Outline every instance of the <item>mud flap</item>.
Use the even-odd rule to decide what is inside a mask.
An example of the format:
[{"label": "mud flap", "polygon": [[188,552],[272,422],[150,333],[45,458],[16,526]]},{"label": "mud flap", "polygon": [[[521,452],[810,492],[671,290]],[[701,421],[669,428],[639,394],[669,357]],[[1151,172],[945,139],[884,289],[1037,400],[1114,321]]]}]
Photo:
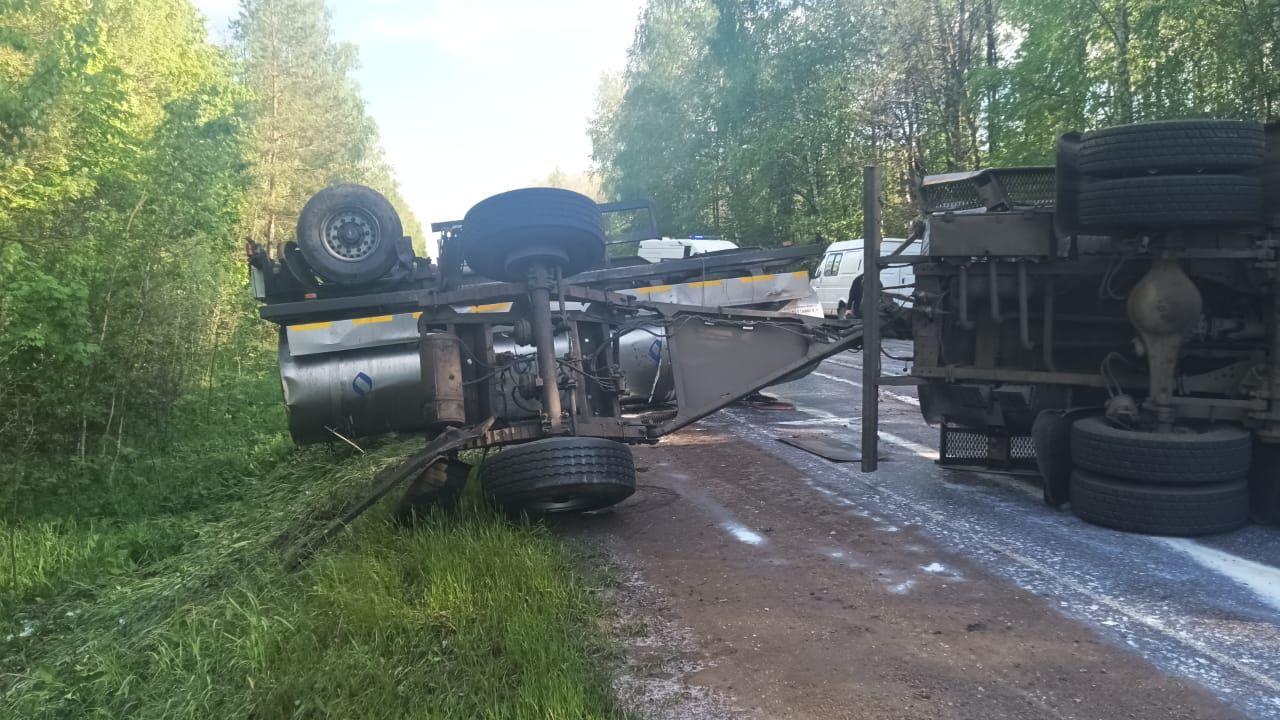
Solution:
[{"label": "mud flap", "polygon": [[1042,487],[1044,502],[1051,507],[1060,508],[1069,501],[1070,476],[1073,468],[1070,447],[1071,427],[1077,419],[1098,415],[1104,411],[1100,408],[1078,408],[1065,410],[1048,410],[1040,412],[1033,422],[1032,433],[1037,465],[1042,477]]},{"label": "mud flap", "polygon": [[1264,524],[1280,524],[1280,445],[1262,443],[1255,440],[1250,477],[1250,498],[1251,506],[1250,517],[1256,522]]}]

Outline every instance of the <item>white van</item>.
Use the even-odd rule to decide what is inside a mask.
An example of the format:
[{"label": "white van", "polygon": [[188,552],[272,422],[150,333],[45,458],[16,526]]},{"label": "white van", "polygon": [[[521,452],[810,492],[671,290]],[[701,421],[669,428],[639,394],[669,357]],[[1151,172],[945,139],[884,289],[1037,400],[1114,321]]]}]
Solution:
[{"label": "white van", "polygon": [[[863,273],[864,243],[861,239],[834,242],[828,247],[811,281],[811,285],[817,293],[824,313],[829,316],[839,316],[844,314],[853,281]],[[899,294],[911,294],[907,286],[914,285],[914,273],[911,264],[886,268],[881,271],[882,289]],[[881,257],[889,255],[907,241],[901,238],[883,238],[881,246]],[[919,256],[923,245],[922,241],[914,240],[900,255]]]}]

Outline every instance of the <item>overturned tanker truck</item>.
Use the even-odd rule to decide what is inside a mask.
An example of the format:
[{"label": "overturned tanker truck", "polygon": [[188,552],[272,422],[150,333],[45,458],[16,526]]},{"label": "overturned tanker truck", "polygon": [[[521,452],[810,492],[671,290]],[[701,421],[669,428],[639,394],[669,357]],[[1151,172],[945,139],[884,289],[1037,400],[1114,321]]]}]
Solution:
[{"label": "overturned tanker truck", "polygon": [[[263,318],[280,326],[280,371],[291,431],[298,442],[332,441],[397,431],[424,432],[427,446],[381,479],[356,512],[400,484],[409,483],[400,511],[408,514],[455,501],[469,468],[456,457],[459,450],[505,446],[503,452],[487,455],[480,472],[484,492],[502,508],[533,513],[570,512],[608,507],[635,492],[635,474],[628,443],[650,443],[762,388],[803,374],[820,360],[859,341],[859,323],[824,320],[799,262],[821,251],[815,246],[732,250],[658,262],[610,261],[605,245],[653,235],[652,208],[642,203],[601,205],[568,190],[529,187],[480,201],[461,221],[432,226],[442,234],[439,263],[416,256],[389,201],[367,187],[341,184],[312,196],[300,214],[296,239],[278,248],[248,246],[251,284]],[[605,216],[626,212],[649,217],[649,226],[632,220],[628,232],[606,236]]]},{"label": "overturned tanker truck", "polygon": [[[879,257],[880,264],[913,262],[916,282],[912,295],[914,358],[910,379],[869,376],[872,382],[917,384],[923,415],[941,428],[941,463],[1039,469],[1046,503],[1069,506],[1084,520],[1123,530],[1172,535],[1198,535],[1232,530],[1248,521],[1280,522],[1280,140],[1280,127],[1233,121],[1198,120],[1145,123],[1063,136],[1054,167],[987,170],[926,177],[918,188],[926,248],[921,258]],[[875,426],[875,392],[864,408],[864,425]],[[865,329],[869,351],[878,336],[870,318]]]}]

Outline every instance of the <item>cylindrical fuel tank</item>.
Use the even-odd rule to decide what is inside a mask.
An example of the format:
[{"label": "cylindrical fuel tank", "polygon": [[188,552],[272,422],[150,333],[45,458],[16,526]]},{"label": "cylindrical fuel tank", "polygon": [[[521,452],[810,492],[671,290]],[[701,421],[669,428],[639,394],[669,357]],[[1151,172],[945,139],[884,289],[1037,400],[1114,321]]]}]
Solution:
[{"label": "cylindrical fuel tank", "polygon": [[627,392],[622,400],[636,402],[668,402],[674,399],[674,382],[669,353],[661,324],[634,330],[619,338],[619,355],[620,365],[625,379]]},{"label": "cylindrical fuel tank", "polygon": [[349,438],[368,436],[394,431],[419,431],[425,428],[423,381],[417,344],[405,344],[295,357],[290,355],[286,339],[282,333],[279,352],[280,374],[291,434],[295,442],[303,444],[336,440],[336,436],[328,428]]},{"label": "cylindrical fuel tank", "polygon": [[420,339],[421,376],[423,387],[423,419],[427,426],[436,430],[463,425],[466,421],[461,359],[461,340],[454,334],[433,332],[425,334]]}]

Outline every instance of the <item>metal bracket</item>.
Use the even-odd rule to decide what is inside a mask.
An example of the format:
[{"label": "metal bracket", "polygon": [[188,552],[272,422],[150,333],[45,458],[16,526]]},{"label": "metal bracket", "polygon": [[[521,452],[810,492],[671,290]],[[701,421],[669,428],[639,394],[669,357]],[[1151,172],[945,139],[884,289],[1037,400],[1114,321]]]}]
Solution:
[{"label": "metal bracket", "polygon": [[376,475],[368,492],[322,529],[296,545],[288,555],[285,562],[286,569],[290,571],[296,570],[322,546],[380,500],[396,486],[421,473],[453,451],[459,449],[469,442],[484,435],[495,422],[495,418],[491,417],[476,425],[447,430],[436,437],[421,450],[407,458],[400,464],[382,471]]}]

